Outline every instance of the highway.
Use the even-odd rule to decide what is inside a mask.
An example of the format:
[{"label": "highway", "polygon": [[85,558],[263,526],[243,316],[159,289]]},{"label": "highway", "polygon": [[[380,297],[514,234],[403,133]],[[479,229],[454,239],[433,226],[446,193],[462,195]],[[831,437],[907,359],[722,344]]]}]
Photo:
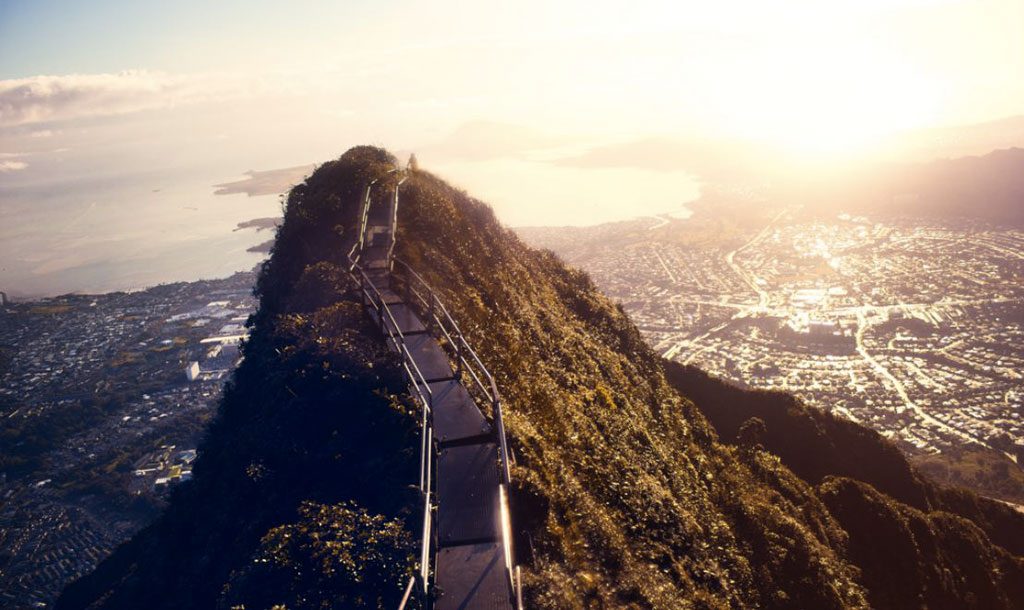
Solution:
[{"label": "highway", "polygon": [[742,251],[754,245],[766,236],[772,226],[788,212],[788,209],[784,209],[772,218],[764,228],[750,240],[738,248],[728,253],[725,258],[727,263],[741,279],[743,279],[757,294],[759,299],[758,308],[763,309],[767,308],[769,301],[769,295],[761,286],[758,277],[752,273],[740,267],[735,261],[735,255]]},{"label": "highway", "polygon": [[[758,303],[752,306],[748,305],[733,305],[717,303],[707,303],[712,305],[737,308],[738,310],[731,319],[718,325],[698,336],[681,340],[661,353],[663,358],[674,359],[685,346],[693,346],[728,327],[734,319],[744,317],[754,310],[766,310],[769,303],[769,295],[760,285],[757,278],[754,274],[743,269],[734,259],[736,254],[758,242],[766,236],[773,225],[790,210],[784,209],[771,219],[764,228],[748,241],[726,255],[725,259],[727,263],[739,277],[753,289],[758,296]],[[683,363],[688,364],[707,349],[703,347],[688,354]],[[658,256],[659,260],[665,265],[664,261]]]},{"label": "highway", "polygon": [[667,275],[674,285],[677,281],[677,279],[668,266],[656,248],[652,246],[652,251]]},{"label": "highway", "polygon": [[868,321],[864,312],[860,311],[857,316],[858,324],[857,331],[855,335],[856,349],[863,359],[880,375],[889,382],[896,391],[906,408],[910,409],[920,419],[932,425],[936,428],[946,433],[960,438],[970,443],[976,443],[984,447],[992,449],[989,445],[958,429],[951,426],[929,414],[910,398],[903,383],[895,376],[880,362],[869,353],[863,341],[864,334],[871,325]]}]

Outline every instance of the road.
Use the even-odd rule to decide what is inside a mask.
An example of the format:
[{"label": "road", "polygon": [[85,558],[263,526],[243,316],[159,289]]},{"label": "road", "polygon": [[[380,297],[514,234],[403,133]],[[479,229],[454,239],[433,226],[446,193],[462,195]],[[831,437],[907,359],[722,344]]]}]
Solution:
[{"label": "road", "polygon": [[773,225],[788,212],[788,209],[784,209],[771,219],[765,227],[750,240],[738,248],[728,253],[725,258],[727,263],[739,277],[745,281],[757,294],[759,299],[758,308],[763,309],[767,308],[769,301],[769,294],[762,288],[758,277],[752,272],[746,270],[741,267],[735,261],[735,255],[744,250],[754,245],[766,236]]},{"label": "road", "polygon": [[[881,377],[885,384],[891,386],[906,409],[910,411],[918,422],[942,434],[989,449],[994,449],[983,440],[930,414],[910,397],[907,386],[885,363],[870,352],[864,341],[865,332],[872,326],[871,317],[899,312],[925,311],[953,307],[1024,302],[1021,298],[998,297],[983,299],[947,299],[929,303],[898,303],[890,305],[865,305],[835,308],[831,313],[841,315],[855,315],[857,320],[855,337],[856,351],[866,364]],[[782,210],[748,241],[725,255],[725,261],[735,274],[758,295],[757,304],[724,303],[689,299],[682,295],[670,298],[676,302],[730,308],[736,310],[730,318],[692,337],[678,339],[662,352],[662,356],[673,360],[684,354],[678,361],[686,364],[694,361],[713,347],[707,340],[724,331],[738,319],[754,313],[767,313],[772,302],[770,296],[762,286],[760,278],[751,270],[746,269],[736,260],[738,255],[756,245],[770,235],[772,228],[789,210]],[[973,244],[1008,254],[1019,255],[996,244],[979,240],[968,240]],[[858,421],[848,410],[842,408],[841,413],[852,420]],[[670,272],[662,258],[658,256],[660,263]],[[913,433],[904,426],[905,434]]]},{"label": "road", "polygon": [[658,251],[656,247],[652,247],[652,251],[667,275],[674,285],[677,281],[677,279],[668,266],[661,255]]},{"label": "road", "polygon": [[[669,359],[674,359],[684,347],[693,346],[728,327],[733,320],[746,316],[754,310],[766,310],[769,304],[769,295],[760,285],[757,276],[743,269],[734,259],[735,255],[745,249],[754,245],[766,236],[773,225],[787,213],[789,209],[783,209],[766,224],[764,228],[748,241],[726,255],[725,260],[732,270],[758,294],[758,303],[754,305],[745,305],[741,306],[715,303],[707,304],[728,307],[733,307],[738,309],[731,319],[718,325],[698,336],[681,340],[663,352],[662,357]],[[706,351],[707,347],[703,347],[688,354],[682,363],[686,364],[694,360],[697,356]]]},{"label": "road", "polygon": [[982,441],[958,429],[951,426],[929,414],[910,398],[903,383],[887,368],[870,354],[863,341],[864,334],[871,325],[868,321],[864,311],[859,311],[857,317],[858,325],[855,337],[857,351],[866,362],[881,376],[891,384],[906,407],[913,412],[921,420],[948,434],[955,436],[970,443],[976,443],[989,449],[993,449]]},{"label": "road", "polygon": [[[684,346],[693,345],[698,343],[724,329],[732,322],[732,319],[718,325],[698,336],[680,341],[662,353],[662,357],[671,360],[681,351]],[[707,346],[689,354],[681,363],[688,364],[699,354],[707,350]]]},{"label": "road", "polygon": [[667,215],[651,215],[644,218],[651,218],[657,221],[657,223],[647,228],[651,231],[661,228],[669,224],[671,220]]}]

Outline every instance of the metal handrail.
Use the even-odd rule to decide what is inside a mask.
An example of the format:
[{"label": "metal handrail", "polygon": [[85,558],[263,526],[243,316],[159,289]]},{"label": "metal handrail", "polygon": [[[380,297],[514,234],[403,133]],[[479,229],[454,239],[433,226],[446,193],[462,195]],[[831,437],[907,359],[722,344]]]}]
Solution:
[{"label": "metal handrail", "polygon": [[[432,428],[430,424],[433,408],[433,393],[426,379],[409,350],[402,332],[393,313],[377,287],[358,262],[365,243],[365,236],[371,199],[371,188],[379,179],[375,179],[367,187],[360,216],[360,235],[349,254],[350,272],[356,275],[364,299],[375,312],[382,330],[399,352],[406,377],[410,380],[414,395],[423,406],[421,427],[422,435],[419,488],[424,499],[424,518],[420,557],[421,564],[419,574],[422,581],[424,594],[428,594],[430,566],[432,498],[432,460],[428,453],[432,450]],[[404,609],[411,594],[414,577],[407,588],[399,609]],[[393,223],[397,218],[395,211],[392,216]]]},{"label": "metal handrail", "polygon": [[[379,290],[358,263],[358,262],[350,260],[354,266],[353,270],[359,273],[360,288],[377,314],[387,338],[391,339],[403,360],[403,365],[409,378],[413,381],[414,390],[428,411],[432,411],[433,405],[433,394],[425,377],[412,357],[405,342],[405,337],[402,333],[391,309],[384,300]],[[391,323],[390,328],[385,322],[385,317]],[[367,285],[372,289],[372,293],[366,289]],[[428,396],[422,395],[425,390]]]},{"label": "metal handrail", "polygon": [[[405,279],[407,294],[414,294],[422,306],[426,308],[430,319],[435,322],[440,330],[456,350],[457,374],[465,367],[483,395],[491,401],[493,418],[499,443],[500,462],[502,473],[502,482],[499,486],[501,521],[501,529],[507,569],[507,577],[517,600],[518,608],[522,609],[521,594],[521,571],[513,564],[514,560],[511,533],[511,521],[509,503],[509,489],[511,485],[510,463],[501,401],[494,378],[466,339],[464,334],[442,301],[438,298],[430,285],[414,270],[406,263],[399,259],[393,259],[409,274]],[[427,293],[429,299],[423,297],[420,291],[411,285],[410,277],[420,284],[421,289]],[[481,375],[487,380],[490,392],[481,379]],[[472,361],[464,357],[467,352]],[[451,328],[445,327],[446,320]]]},{"label": "metal handrail", "polygon": [[[421,428],[422,435],[419,488],[424,498],[423,535],[421,545],[421,556],[420,577],[422,581],[424,594],[429,593],[430,552],[431,544],[431,514],[432,460],[427,456],[432,449],[432,427],[429,423],[433,407],[433,394],[425,378],[408,349],[404,337],[390,308],[384,300],[379,290],[355,259],[350,257],[353,272],[357,272],[361,291],[376,313],[382,329],[398,350],[403,362],[404,369],[416,396],[423,407]],[[400,607],[405,608],[411,590],[407,590]]]},{"label": "metal handrail", "polygon": [[[396,261],[405,271],[406,304],[413,305],[413,295],[426,312],[428,323],[436,327],[446,340],[449,350],[454,350],[457,377],[466,369],[480,393],[490,402],[499,445],[502,481],[499,485],[501,527],[508,577],[518,610],[522,610],[521,569],[513,564],[510,514],[508,496],[511,484],[509,455],[501,401],[495,380],[467,340],[460,327],[429,284],[405,262],[393,257],[397,230],[398,190],[408,177],[404,176],[396,183],[391,216],[391,238],[387,252],[385,269],[391,272]],[[371,189],[381,176],[368,183],[360,215],[359,237],[349,253],[350,272],[356,274],[365,299],[375,312],[382,329],[400,354],[406,375],[412,383],[414,395],[423,406],[420,476],[420,490],[424,497],[423,528],[419,574],[425,596],[430,592],[430,554],[432,534],[432,459],[428,456],[432,450],[433,392],[411,354],[393,313],[377,287],[358,263],[364,246],[371,200]],[[404,610],[413,588],[415,575],[405,590],[400,609]]]},{"label": "metal handrail", "polygon": [[370,194],[371,188],[380,178],[376,178],[369,183],[366,188],[360,213],[360,217],[358,238],[354,243],[348,254],[348,257],[351,264],[349,272],[353,271],[358,260],[364,245],[365,232],[367,225],[370,200]]},{"label": "metal handrail", "polygon": [[[470,346],[463,333],[448,310],[427,282],[405,262],[399,259],[393,260],[428,293],[429,300],[413,287],[407,283],[408,292],[415,295],[420,303],[430,311],[429,317],[436,322],[440,330],[455,348],[457,365],[460,370],[465,367],[479,389],[492,404],[492,415],[494,419],[501,451],[502,479],[507,486],[511,483],[509,460],[503,418],[503,411],[496,383],[492,375],[483,364],[475,350]],[[436,312],[441,311],[441,317]]]},{"label": "metal handrail", "polygon": [[395,186],[394,193],[394,198],[392,207],[391,232],[391,238],[386,259],[389,263],[388,267],[390,270],[390,262],[392,259],[394,248],[396,244],[397,234],[397,218],[399,187],[407,180],[407,176],[403,175]]},{"label": "metal handrail", "polygon": [[[354,269],[355,262],[358,262],[360,255],[365,244],[365,235],[368,222],[368,216],[371,203],[370,195],[372,187],[382,178],[392,173],[399,171],[398,169],[391,169],[386,172],[384,176],[379,176],[370,181],[365,189],[365,193],[360,214],[360,220],[357,240],[353,245],[348,254],[348,257],[353,266],[350,271]],[[393,227],[397,221],[397,187],[396,185],[394,212],[392,222]],[[392,233],[392,241],[388,252],[389,259],[394,246],[394,233]],[[399,186],[407,178],[404,175],[398,184]]]},{"label": "metal handrail", "polygon": [[404,610],[411,596],[415,583],[415,576],[411,576],[409,582],[404,593],[403,597],[400,603],[398,610]]}]

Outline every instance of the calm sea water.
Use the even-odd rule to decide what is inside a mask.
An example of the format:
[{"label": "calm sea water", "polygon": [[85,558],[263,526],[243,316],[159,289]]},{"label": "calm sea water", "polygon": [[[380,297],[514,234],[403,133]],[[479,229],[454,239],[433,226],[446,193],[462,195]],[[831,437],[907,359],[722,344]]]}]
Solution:
[{"label": "calm sea water", "polygon": [[95,293],[139,289],[163,283],[222,277],[251,268],[265,257],[246,250],[273,237],[272,231],[234,230],[239,221],[281,214],[277,196],[249,197],[244,195],[214,196],[209,182],[189,186],[164,188],[126,187],[91,189],[89,196],[78,196],[55,187],[53,194],[33,194],[31,199],[14,196],[3,197],[0,207],[0,288],[14,298],[40,297],[74,292]]},{"label": "calm sea water", "polygon": [[[234,230],[238,222],[282,214],[278,196],[214,195],[212,185],[228,181],[224,174],[201,163],[190,174],[177,168],[103,174],[100,167],[80,169],[72,176],[56,159],[48,166],[33,167],[36,174],[0,175],[0,289],[15,298],[43,297],[73,292],[92,293],[140,289],[163,283],[222,277],[253,267],[265,257],[246,250],[273,237],[272,231]],[[591,225],[649,215],[688,214],[682,204],[697,197],[698,183],[687,175],[626,169],[585,170],[502,159],[496,162],[451,164],[439,168],[442,176],[493,205],[499,219],[512,226]]]}]

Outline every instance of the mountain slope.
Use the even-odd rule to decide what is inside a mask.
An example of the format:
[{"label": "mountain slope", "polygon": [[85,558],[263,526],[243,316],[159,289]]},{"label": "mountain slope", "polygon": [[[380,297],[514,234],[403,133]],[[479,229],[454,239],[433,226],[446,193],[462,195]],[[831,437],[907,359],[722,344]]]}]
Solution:
[{"label": "mountain slope", "polygon": [[756,443],[776,455],[801,478],[811,484],[850,537],[848,558],[860,569],[872,606],[898,608],[924,604],[928,607],[1011,607],[1024,589],[1014,580],[993,581],[989,574],[1018,572],[1019,560],[1012,555],[1024,552],[1024,516],[1003,503],[976,496],[972,491],[938,486],[916,472],[898,448],[873,430],[803,404],[793,396],[779,392],[745,390],[712,378],[694,367],[666,361],[666,374],[672,386],[691,398],[727,443],[750,443],[750,420],[759,421]]},{"label": "mountain slope", "polygon": [[766,424],[759,440],[767,450],[779,456],[787,467],[809,484],[818,485],[828,476],[839,476],[865,482],[891,498],[922,511],[940,510],[960,515],[981,527],[997,544],[1018,555],[1024,555],[1024,516],[1004,503],[981,497],[965,489],[940,486],[919,473],[896,446],[871,429],[804,404],[790,394],[742,389],[711,377],[695,367],[666,361],[666,374],[672,386],[693,400],[726,442],[738,443],[743,424],[751,418],[757,417]]},{"label": "mountain slope", "polygon": [[907,217],[942,223],[964,223],[968,226],[996,225],[1019,227],[1024,223],[1024,148],[1006,148],[994,150],[983,155],[942,159],[919,163],[885,164],[863,167],[838,174],[812,178],[789,185],[780,196],[780,200],[798,201],[807,204],[809,210],[838,211],[867,214],[872,217]]},{"label": "mountain slope", "polygon": [[[764,449],[724,445],[699,410],[667,382],[660,359],[646,346],[623,310],[601,295],[585,274],[565,267],[552,253],[530,249],[497,223],[489,207],[422,171],[413,171],[401,190],[397,253],[436,288],[497,380],[506,405],[506,422],[514,456],[512,509],[529,608],[862,608],[877,604],[870,572],[862,572],[853,503],[829,503],[841,492],[816,489]],[[339,264],[352,239],[362,187],[393,167],[393,159],[380,149],[360,147],[321,167],[290,193],[284,222],[258,284],[261,303],[243,361],[203,447],[193,483],[177,494],[163,518],[64,593],[60,608],[266,607],[283,602],[290,608],[393,606],[417,529],[407,486],[415,480],[415,418],[392,359],[354,301],[352,288]],[[945,558],[979,550],[979,568],[990,570],[993,594],[962,606],[1009,607],[1009,582],[1024,577],[1020,560],[990,543],[985,534],[958,520],[953,526],[955,535],[930,542]],[[951,604],[967,599],[972,580],[954,579],[936,594]],[[879,524],[901,523],[904,505],[879,494],[897,512],[871,511]],[[908,568],[903,573],[914,585],[928,583]],[[877,570],[904,569],[880,559]]]}]

